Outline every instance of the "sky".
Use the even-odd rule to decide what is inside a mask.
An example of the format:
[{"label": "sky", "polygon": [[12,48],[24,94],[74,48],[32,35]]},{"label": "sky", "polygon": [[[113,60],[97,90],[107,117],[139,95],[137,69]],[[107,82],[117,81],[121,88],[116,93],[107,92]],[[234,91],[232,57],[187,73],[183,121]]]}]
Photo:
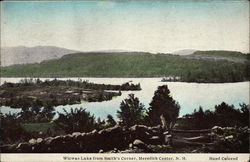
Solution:
[{"label": "sky", "polygon": [[245,52],[249,52],[249,2],[246,0],[225,1],[221,0],[207,1],[167,1],[161,0],[157,1],[135,1],[58,1],[50,2],[46,1],[28,2],[13,1],[7,2],[1,2],[1,47],[24,46],[54,46],[83,51],[118,50],[145,51],[155,53],[167,53],[185,49],[208,50],[229,50]]}]

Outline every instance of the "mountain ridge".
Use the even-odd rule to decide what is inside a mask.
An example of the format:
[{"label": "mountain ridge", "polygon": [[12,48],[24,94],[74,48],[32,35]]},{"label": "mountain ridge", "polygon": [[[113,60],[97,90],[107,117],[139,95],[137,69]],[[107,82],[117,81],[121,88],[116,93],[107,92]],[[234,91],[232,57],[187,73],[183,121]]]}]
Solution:
[{"label": "mountain ridge", "polygon": [[21,46],[17,46],[15,47],[2,47],[1,50],[1,66],[7,66],[19,64],[24,64],[39,63],[46,60],[58,59],[62,57],[63,55],[73,53],[79,52],[81,51],[72,50],[65,48],[53,46],[37,46],[31,47]]},{"label": "mountain ridge", "polygon": [[7,47],[1,48],[1,67],[22,64],[32,64],[37,63],[46,62],[50,60],[56,60],[61,58],[75,55],[92,54],[123,54],[130,55],[137,54],[135,55],[142,54],[147,54],[167,56],[178,56],[190,59],[216,60],[227,60],[233,62],[239,62],[244,63],[245,55],[242,53],[237,51],[215,50],[203,51],[191,49],[186,49],[177,51],[170,53],[152,53],[144,51],[138,51],[115,49],[105,50],[87,51],[83,51],[73,50],[65,48],[53,46],[35,46],[31,47],[22,46],[18,46],[14,47]]}]

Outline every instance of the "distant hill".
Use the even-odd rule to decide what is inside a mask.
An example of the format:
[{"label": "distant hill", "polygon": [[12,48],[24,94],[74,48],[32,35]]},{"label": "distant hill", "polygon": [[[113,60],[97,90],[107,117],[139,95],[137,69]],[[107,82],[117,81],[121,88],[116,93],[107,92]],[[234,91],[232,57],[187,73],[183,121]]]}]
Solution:
[{"label": "distant hill", "polygon": [[17,47],[9,47],[1,48],[1,66],[7,66],[17,64],[22,64],[39,63],[45,60],[58,59],[62,57],[63,55],[73,53],[80,52],[78,51],[70,50],[65,48],[61,48],[52,46],[39,46],[31,47],[19,46]]},{"label": "distant hill", "polygon": [[190,49],[183,49],[185,50],[181,50],[173,52],[172,54],[179,55],[188,55],[192,54],[196,51],[198,50]]},{"label": "distant hill", "polygon": [[243,63],[243,64],[249,61],[248,59],[249,55],[240,52],[234,51],[221,51],[215,50],[213,51],[196,51],[193,53],[189,55],[182,55],[182,57],[184,57],[188,59],[197,59],[202,60],[219,61],[226,61],[238,63]]},{"label": "distant hill", "polygon": [[15,65],[2,68],[1,75],[7,77],[156,77],[175,76],[179,76],[182,81],[193,82],[231,82],[249,80],[249,76],[247,70],[249,66],[245,63],[240,63],[228,61],[227,60],[195,59],[188,57],[173,55],[142,53],[137,52],[135,53],[110,53],[94,52],[88,53],[84,53],[68,54],[59,59],[39,63],[23,65]]},{"label": "distant hill", "polygon": [[216,56],[225,57],[238,58],[245,59],[247,55],[240,52],[234,51],[223,51],[216,50],[212,51],[196,51],[193,53],[191,54],[194,55],[209,56]]}]

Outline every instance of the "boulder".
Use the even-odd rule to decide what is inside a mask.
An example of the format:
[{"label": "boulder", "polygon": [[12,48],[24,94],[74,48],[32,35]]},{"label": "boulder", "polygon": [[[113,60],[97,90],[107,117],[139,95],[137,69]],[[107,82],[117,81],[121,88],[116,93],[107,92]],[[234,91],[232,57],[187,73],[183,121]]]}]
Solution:
[{"label": "boulder", "polygon": [[18,152],[24,153],[28,153],[32,151],[32,147],[29,143],[25,142],[27,143],[22,143],[18,144],[17,148],[15,148],[19,151]]},{"label": "boulder", "polygon": [[228,140],[234,139],[234,136],[232,135],[228,136],[226,136],[225,139]]},{"label": "boulder", "polygon": [[162,144],[162,139],[158,136],[153,136],[146,141],[148,144],[157,145]]},{"label": "boulder", "polygon": [[31,145],[35,145],[37,142],[37,140],[33,138],[29,140],[29,142]]},{"label": "boulder", "polygon": [[214,126],[211,131],[215,133],[215,134],[222,135],[224,132],[223,128],[218,126]]},{"label": "boulder", "polygon": [[82,134],[79,132],[75,132],[71,134],[73,135],[71,136],[77,136]]},{"label": "boulder", "polygon": [[0,146],[1,153],[16,153],[17,151],[17,146],[19,145],[15,144],[12,144],[14,145],[4,145]]},{"label": "boulder", "polygon": [[142,149],[147,149],[147,145],[145,143],[138,139],[136,139],[135,141],[134,139],[133,146],[134,147]]},{"label": "boulder", "polygon": [[34,146],[32,148],[32,152],[43,152],[45,148],[46,149],[47,148],[42,146],[44,145],[44,140],[41,138],[37,138],[36,140],[36,144],[31,146]]},{"label": "boulder", "polygon": [[132,141],[134,139],[147,140],[147,139],[152,137],[152,131],[147,127],[143,125],[135,125],[129,128],[131,139],[132,137]]},{"label": "boulder", "polygon": [[109,153],[119,153],[120,151],[116,148],[115,148]]},{"label": "boulder", "polygon": [[54,139],[51,137],[47,137],[49,138],[45,138],[45,145],[50,145],[52,140]]},{"label": "boulder", "polygon": [[121,127],[119,126],[115,126],[110,128],[109,128],[99,131],[97,136],[96,137],[96,141],[98,141],[100,148],[101,148],[105,151],[107,151],[113,149],[114,147],[118,147],[116,148],[120,149],[128,145],[125,140],[125,137],[124,132],[123,132]]},{"label": "boulder", "polygon": [[91,133],[91,135],[95,135],[99,133],[98,132],[95,128]]},{"label": "boulder", "polygon": [[72,132],[72,136],[77,140],[79,140],[81,138],[82,134],[83,133],[78,132],[74,132],[73,134]]},{"label": "boulder", "polygon": [[41,138],[39,138],[35,141],[39,144],[43,142],[43,139]]}]

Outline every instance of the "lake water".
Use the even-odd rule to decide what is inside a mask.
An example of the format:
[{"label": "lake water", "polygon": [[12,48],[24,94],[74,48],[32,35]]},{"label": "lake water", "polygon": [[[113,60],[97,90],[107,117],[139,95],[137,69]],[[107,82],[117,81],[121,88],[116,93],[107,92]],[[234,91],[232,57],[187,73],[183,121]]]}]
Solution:
[{"label": "lake water", "polygon": [[[196,83],[174,82],[161,82],[161,78],[81,78],[83,80],[87,80],[94,83],[115,84],[120,84],[131,81],[135,84],[140,83],[142,90],[140,91],[122,91],[122,95],[115,98],[109,101],[97,102],[90,102],[92,103],[85,102],[80,104],[72,105],[58,106],[54,109],[59,112],[63,112],[62,109],[70,110],[70,108],[77,108],[82,107],[84,108],[96,117],[100,117],[102,119],[106,119],[107,114],[111,114],[116,119],[116,113],[119,108],[120,104],[123,99],[127,98],[128,94],[134,93],[145,106],[147,109],[152,99],[154,92],[158,86],[163,85],[168,85],[172,96],[181,106],[180,112],[180,116],[190,113],[202,106],[204,110],[208,109],[213,110],[215,105],[217,105],[224,101],[225,102],[238,108],[240,103],[244,103],[249,104],[249,86],[250,82],[226,83]],[[13,109],[9,107],[1,107],[1,113],[15,112],[19,112],[21,109]],[[21,81],[19,80],[23,78],[1,78],[1,84],[5,81],[11,82],[15,83]],[[78,80],[79,78],[59,78],[62,80],[72,79],[73,80]],[[48,79],[50,78],[39,78],[42,80]]]}]

